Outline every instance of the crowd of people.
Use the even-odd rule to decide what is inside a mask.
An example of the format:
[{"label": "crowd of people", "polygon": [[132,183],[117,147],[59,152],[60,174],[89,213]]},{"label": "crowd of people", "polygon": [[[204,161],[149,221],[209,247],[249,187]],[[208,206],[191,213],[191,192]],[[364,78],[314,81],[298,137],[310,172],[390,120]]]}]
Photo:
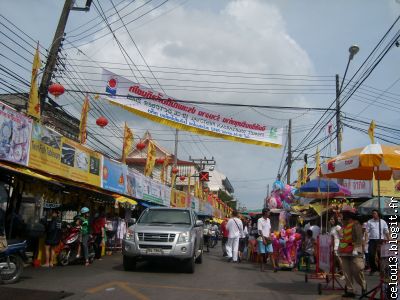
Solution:
[{"label": "crowd of people", "polygon": [[[382,244],[389,240],[389,230],[386,221],[380,218],[378,210],[372,211],[372,217],[367,221],[362,217],[356,214],[354,210],[343,210],[342,212],[330,216],[328,227],[325,231],[332,236],[332,246],[334,261],[334,268],[340,279],[345,281],[346,291],[343,296],[349,298],[354,297],[355,293],[354,281],[358,284],[364,293],[367,287],[364,272],[368,270],[371,277],[380,270],[380,248]],[[231,218],[224,220],[219,228],[221,235],[223,256],[227,258],[227,262],[240,263],[245,257],[249,257],[248,252],[256,240],[257,247],[256,251],[257,255],[255,260],[259,262],[261,271],[264,272],[268,261],[270,261],[273,272],[277,272],[279,268],[278,257],[274,242],[275,237],[271,227],[270,212],[268,208],[263,208],[261,217],[255,222],[245,218],[240,218],[237,211],[233,211]],[[316,225],[308,225],[303,226],[299,224],[296,229],[296,239],[299,237],[294,270],[300,270],[302,262],[306,261],[308,265],[305,270],[309,270],[309,264],[317,262],[317,239],[321,232],[321,228]]]}]

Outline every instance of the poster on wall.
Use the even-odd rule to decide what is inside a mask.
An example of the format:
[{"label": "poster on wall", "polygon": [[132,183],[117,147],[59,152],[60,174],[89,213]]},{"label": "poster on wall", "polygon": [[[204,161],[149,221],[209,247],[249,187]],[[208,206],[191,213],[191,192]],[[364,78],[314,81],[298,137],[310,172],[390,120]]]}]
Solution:
[{"label": "poster on wall", "polygon": [[171,195],[171,188],[167,186],[163,185],[162,188],[163,186],[163,194],[164,192],[163,201],[163,205],[169,207],[170,207],[171,197],[170,199]]},{"label": "poster on wall", "polygon": [[143,188],[144,190],[143,183],[144,175],[135,170],[130,168],[127,169],[127,173],[126,180],[127,180],[126,185],[126,194],[133,197],[137,199],[143,199]]},{"label": "poster on wall", "polygon": [[120,163],[109,159],[104,157],[103,162],[103,167],[102,186],[104,189],[123,194],[125,193],[125,185],[127,168],[126,165]]},{"label": "poster on wall", "polygon": [[1,102],[0,103],[0,159],[27,166],[28,163],[30,147],[30,141],[32,126],[32,120],[24,115],[14,110],[10,107]]},{"label": "poster on wall", "polygon": [[101,178],[100,173],[101,167],[102,155],[85,147],[78,143],[63,137],[62,139],[61,162],[61,167],[66,177],[72,180],[87,183],[96,186],[100,186],[101,182]]},{"label": "poster on wall", "polygon": [[29,163],[29,167],[41,170],[45,165],[46,170],[44,170],[48,173],[61,176],[60,171],[61,149],[61,141],[62,137],[59,133],[36,122],[34,122],[32,128],[31,145]]},{"label": "poster on wall", "polygon": [[44,171],[47,173],[63,177],[72,180],[96,186],[101,186],[101,174],[100,176],[102,155],[85,147],[80,144],[62,136],[57,132],[38,123],[34,122],[32,129],[30,157],[29,160],[29,167]]}]

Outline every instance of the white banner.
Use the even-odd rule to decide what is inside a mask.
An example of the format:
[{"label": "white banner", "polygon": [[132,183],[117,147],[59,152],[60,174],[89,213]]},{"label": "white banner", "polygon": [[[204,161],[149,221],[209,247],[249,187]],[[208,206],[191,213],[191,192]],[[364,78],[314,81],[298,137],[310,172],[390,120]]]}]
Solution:
[{"label": "white banner", "polygon": [[359,197],[363,197],[367,198],[368,197],[372,197],[372,181],[364,180],[356,180],[344,179],[343,182],[343,186],[350,190],[351,194],[351,197],[355,197],[355,198]]},{"label": "white banner", "polygon": [[103,69],[103,79],[105,90],[109,95],[107,98],[112,104],[118,105],[131,112],[143,117],[162,124],[179,129],[214,137],[246,143],[272,147],[281,147],[282,141],[283,128],[278,128],[269,126],[262,124],[235,119],[231,117],[225,117],[217,113],[209,111],[191,104],[187,104],[165,95],[133,82],[123,77]]},{"label": "white banner", "polygon": [[331,261],[332,255],[332,236],[328,234],[324,235],[320,234],[322,235],[319,235],[319,268],[324,271],[326,272],[330,272],[331,268],[331,263],[334,263]]}]

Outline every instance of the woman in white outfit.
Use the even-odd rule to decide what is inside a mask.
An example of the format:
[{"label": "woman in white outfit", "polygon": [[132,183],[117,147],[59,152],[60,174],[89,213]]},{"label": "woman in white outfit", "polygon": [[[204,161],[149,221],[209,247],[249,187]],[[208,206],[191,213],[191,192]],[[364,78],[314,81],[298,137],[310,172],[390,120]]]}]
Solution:
[{"label": "woman in white outfit", "polygon": [[230,261],[237,262],[238,260],[238,256],[239,238],[244,235],[243,234],[243,226],[242,222],[238,217],[238,213],[235,209],[232,213],[232,216],[229,220],[226,226],[229,233],[227,242],[226,247],[228,259],[229,263]]}]

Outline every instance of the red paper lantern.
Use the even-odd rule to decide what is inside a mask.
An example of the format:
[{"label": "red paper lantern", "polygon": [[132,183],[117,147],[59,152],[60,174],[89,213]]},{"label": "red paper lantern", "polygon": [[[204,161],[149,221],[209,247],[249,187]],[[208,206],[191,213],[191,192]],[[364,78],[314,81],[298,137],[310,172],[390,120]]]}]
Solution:
[{"label": "red paper lantern", "polygon": [[186,176],[183,176],[183,175],[179,177],[181,181],[184,181],[186,178]]},{"label": "red paper lantern", "polygon": [[108,120],[104,117],[103,116],[99,117],[96,121],[96,124],[101,127],[103,128],[108,124]]},{"label": "red paper lantern", "polygon": [[136,146],[136,148],[140,151],[142,151],[146,146],[146,144],[142,142],[139,142]]},{"label": "red paper lantern", "polygon": [[179,171],[180,170],[176,167],[173,167],[171,171],[172,171],[173,174],[177,174]]},{"label": "red paper lantern", "polygon": [[49,93],[56,97],[57,97],[63,94],[65,91],[64,87],[60,84],[58,83],[54,83],[50,85],[48,89]]},{"label": "red paper lantern", "polygon": [[159,164],[163,164],[164,162],[164,158],[158,158],[157,160],[156,158],[156,163]]}]

